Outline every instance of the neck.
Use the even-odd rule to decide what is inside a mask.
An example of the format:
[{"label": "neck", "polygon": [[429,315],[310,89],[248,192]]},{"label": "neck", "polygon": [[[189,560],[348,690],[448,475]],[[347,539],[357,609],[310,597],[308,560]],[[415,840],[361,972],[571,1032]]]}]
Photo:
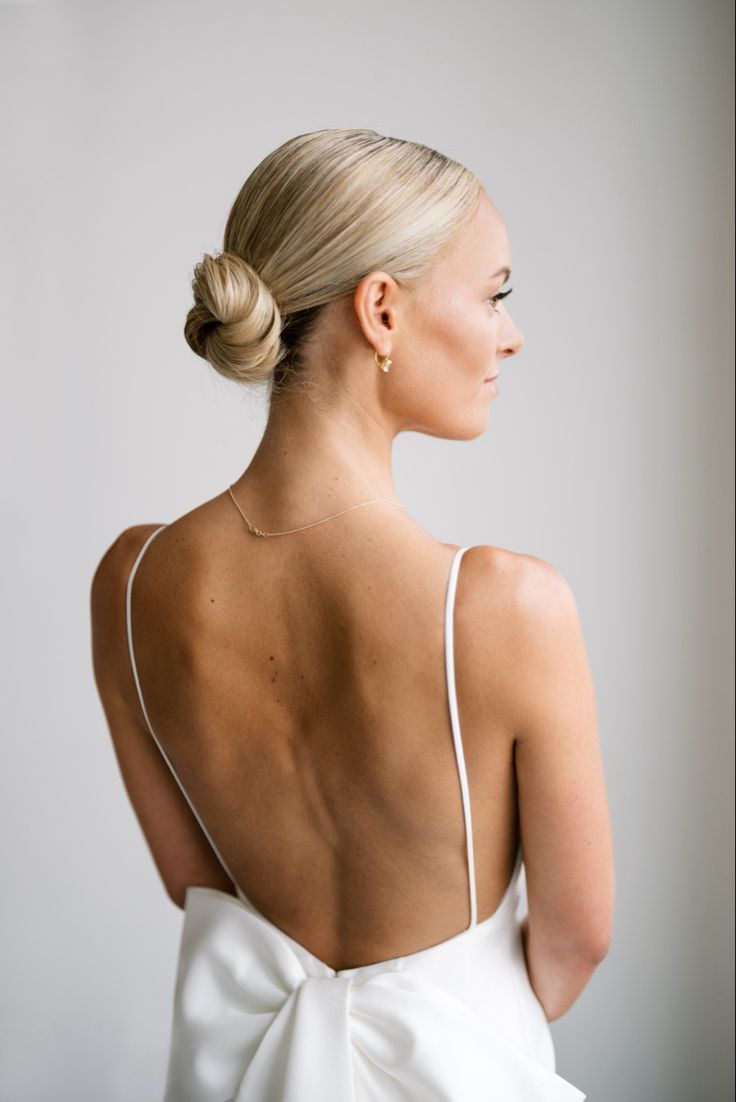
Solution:
[{"label": "neck", "polygon": [[[354,405],[345,395],[342,404],[326,409],[302,394],[280,396],[272,402],[264,435],[249,465],[233,486],[233,491],[243,511],[260,527],[273,530],[306,524],[332,512],[375,498],[400,501],[394,485],[392,466],[392,446],[394,437],[385,424]],[[402,510],[390,509],[391,513],[403,514]]]}]

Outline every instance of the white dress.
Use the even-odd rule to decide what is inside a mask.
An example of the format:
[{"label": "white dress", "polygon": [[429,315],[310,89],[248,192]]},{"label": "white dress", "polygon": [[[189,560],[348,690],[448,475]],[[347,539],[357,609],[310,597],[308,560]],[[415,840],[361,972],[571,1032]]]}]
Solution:
[{"label": "white dress", "polygon": [[[521,846],[505,894],[493,915],[478,923],[470,802],[455,688],[453,614],[458,569],[465,547],[458,549],[451,565],[445,607],[445,665],[451,725],[464,812],[471,916],[467,929],[423,950],[368,965],[335,971],[261,914],[238,887],[238,898],[215,889],[191,887],[187,890],[174,997],[172,1031],[164,1102],[583,1102],[587,1095],[557,1074],[550,1025],[529,981],[518,924],[528,909]],[[178,777],[151,727],[141,692],[132,645],[130,588],[140,560],[159,527],[143,545],[133,565],[127,584],[126,613],[129,652],[141,706],[150,731],[178,782]],[[231,880],[236,883],[179,781],[200,825]]]}]

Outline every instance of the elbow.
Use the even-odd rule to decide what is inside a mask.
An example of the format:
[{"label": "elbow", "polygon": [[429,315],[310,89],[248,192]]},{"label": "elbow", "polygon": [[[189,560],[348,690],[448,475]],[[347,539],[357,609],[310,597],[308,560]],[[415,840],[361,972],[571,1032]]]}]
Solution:
[{"label": "elbow", "polygon": [[594,960],[599,963],[608,955],[612,940],[613,922],[614,914],[613,895],[612,893],[610,903],[602,920],[595,924],[596,928],[595,935],[592,939],[591,948]]},{"label": "elbow", "polygon": [[608,930],[600,934],[587,940],[584,949],[585,955],[596,965],[600,964],[605,958],[609,951],[611,943],[611,932]]},{"label": "elbow", "polygon": [[611,939],[609,931],[590,931],[583,934],[578,930],[575,934],[562,940],[557,939],[547,943],[551,946],[552,955],[562,958],[567,957],[596,967],[608,954]]},{"label": "elbow", "polygon": [[185,910],[187,887],[180,884],[164,884],[167,896],[174,905],[181,910]]},{"label": "elbow", "polygon": [[606,902],[600,897],[598,905],[591,912],[586,915],[587,921],[583,921],[581,916],[576,939],[583,954],[593,963],[597,965],[608,955],[611,945],[614,913],[613,892]]},{"label": "elbow", "polygon": [[534,942],[534,953],[540,953],[547,959],[561,965],[569,963],[575,967],[584,966],[596,967],[607,956],[611,940],[609,931],[582,934],[579,930],[562,938],[558,932],[551,936],[537,930],[530,915],[527,915],[521,928],[526,950],[527,944]]}]

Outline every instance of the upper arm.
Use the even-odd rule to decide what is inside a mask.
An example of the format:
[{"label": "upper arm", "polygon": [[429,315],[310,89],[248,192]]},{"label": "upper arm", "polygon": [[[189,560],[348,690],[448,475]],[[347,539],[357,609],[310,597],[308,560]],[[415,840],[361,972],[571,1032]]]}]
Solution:
[{"label": "upper arm", "polygon": [[514,746],[523,852],[526,872],[530,927],[539,939],[561,949],[579,949],[594,956],[606,955],[610,940],[614,899],[614,867],[609,812],[599,740],[594,689],[574,594],[564,576],[550,564],[532,556],[522,556],[515,580],[509,638],[511,664],[517,677],[513,711]]},{"label": "upper arm", "polygon": [[140,548],[156,526],[142,525],[124,531],[106,552],[96,569],[90,589],[91,641],[94,677],[125,788],[169,897],[179,906],[183,906],[186,887],[195,884],[231,891],[232,887],[178,784],[147,727],[137,696],[128,649],[125,602],[128,576]]}]

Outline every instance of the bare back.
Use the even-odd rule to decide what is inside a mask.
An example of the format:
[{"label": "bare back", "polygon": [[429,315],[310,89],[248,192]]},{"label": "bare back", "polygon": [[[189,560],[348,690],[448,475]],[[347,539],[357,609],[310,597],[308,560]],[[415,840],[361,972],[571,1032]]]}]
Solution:
[{"label": "bare back", "polygon": [[[462,802],[454,753],[445,674],[444,615],[449,570],[457,547],[441,544],[405,518],[359,510],[306,533],[268,539],[253,537],[224,494],[162,529],[146,548],[131,588],[131,622],[137,672],[150,724],[231,875],[259,912],[334,968],[348,968],[416,951],[455,935],[468,925],[468,879]],[[458,576],[454,610],[455,680],[472,809],[478,921],[494,913],[509,883],[519,840],[513,733],[505,717],[509,690],[504,654],[506,561],[513,553],[480,546],[464,552]],[[496,616],[480,615],[472,596],[482,572],[486,589],[493,564],[497,566]]]}]

